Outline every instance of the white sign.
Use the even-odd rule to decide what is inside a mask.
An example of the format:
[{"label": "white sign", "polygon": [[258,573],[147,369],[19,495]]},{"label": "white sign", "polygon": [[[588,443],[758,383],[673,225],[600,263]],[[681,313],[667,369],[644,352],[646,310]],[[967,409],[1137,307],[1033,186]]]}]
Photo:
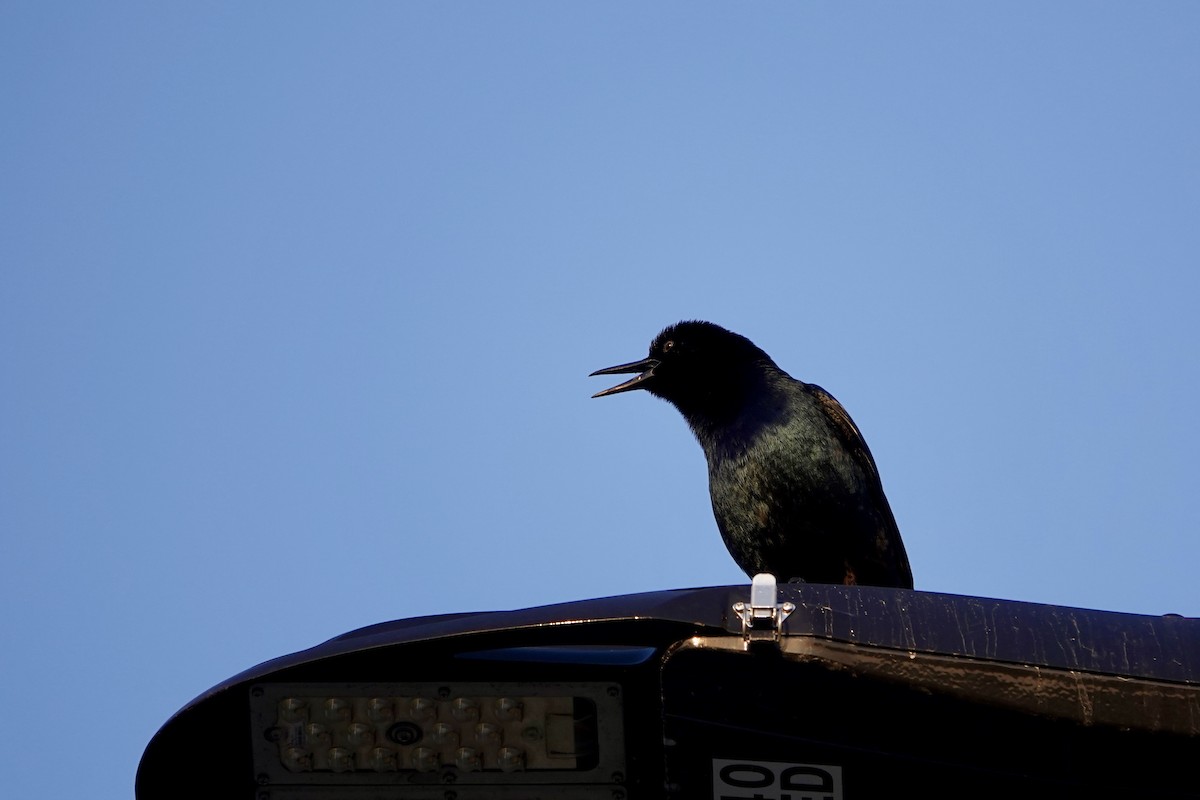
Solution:
[{"label": "white sign", "polygon": [[841,766],[727,759],[713,759],[713,800],[842,800]]}]

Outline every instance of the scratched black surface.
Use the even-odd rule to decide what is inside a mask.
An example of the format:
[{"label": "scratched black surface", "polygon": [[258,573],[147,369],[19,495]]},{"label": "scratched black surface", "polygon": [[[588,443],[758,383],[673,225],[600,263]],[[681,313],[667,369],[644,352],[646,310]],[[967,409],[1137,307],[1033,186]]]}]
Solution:
[{"label": "scratched black surface", "polygon": [[828,637],[836,640],[933,653],[968,656],[1010,662],[1186,682],[1200,682],[1200,620],[1169,616],[1147,616],[956,595],[830,586],[782,587],[783,597],[797,603],[797,610],[785,625],[789,633]]},{"label": "scratched black surface", "polygon": [[[139,766],[136,793],[139,799],[230,796],[231,786],[243,797],[254,789],[254,776],[244,739],[229,732],[246,730],[251,684],[263,680],[296,681],[395,680],[397,675],[432,670],[440,681],[467,674],[480,662],[458,660],[463,652],[487,652],[489,648],[636,645],[664,655],[670,645],[695,635],[739,634],[741,625],[732,610],[733,603],[749,598],[749,584],[635,594],[516,610],[441,615],[384,622],[344,634],[317,646],[260,664],[207,690],[169,720],[150,742]],[[779,599],[797,604],[785,627],[786,633],[900,650],[959,656],[1200,685],[1200,619],[1138,615],[894,589],[803,584],[781,586]],[[630,707],[653,708],[656,701],[658,658],[619,668],[571,665],[573,679],[620,681]],[[654,765],[663,734],[652,726],[631,726],[628,787],[644,787],[661,780]],[[177,776],[193,773],[194,752],[206,750],[214,767],[182,792]],[[531,681],[528,665],[494,661],[488,666],[494,675],[520,675]],[[1193,740],[1184,737],[1170,746],[1189,749]],[[547,664],[544,670],[558,670],[562,665]]]},{"label": "scratched black surface", "polygon": [[[892,589],[806,584],[781,584],[780,601],[791,601],[798,607],[785,624],[785,632],[882,647],[1200,684],[1200,619],[1129,614],[977,597]],[[680,637],[740,630],[730,608],[735,601],[748,599],[749,585],[674,590],[618,596],[517,610],[420,618],[384,623],[348,633],[297,656],[312,657],[319,651],[331,652],[488,631],[542,628],[572,622],[658,621],[678,624]]]}]

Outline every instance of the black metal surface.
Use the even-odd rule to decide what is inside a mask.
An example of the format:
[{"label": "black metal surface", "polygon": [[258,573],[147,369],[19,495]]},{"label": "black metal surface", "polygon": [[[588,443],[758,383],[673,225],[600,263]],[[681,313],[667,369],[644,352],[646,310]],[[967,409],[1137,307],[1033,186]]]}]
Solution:
[{"label": "black metal surface", "polygon": [[780,597],[797,603],[797,611],[785,623],[789,633],[883,647],[1174,681],[1200,682],[1200,620],[1172,616],[1147,616],[965,596],[852,587],[783,585]]},{"label": "black metal surface", "polygon": [[[1196,738],[1108,726],[1084,726],[1066,720],[1023,713],[986,702],[966,703],[945,693],[908,687],[817,661],[799,663],[780,656],[685,648],[668,658],[663,673],[666,776],[669,798],[713,797],[713,759],[749,763],[790,763],[839,770],[845,798],[921,797],[925,800],[957,800],[962,797],[1077,798],[1200,798],[1194,772],[1200,744]],[[725,797],[778,797],[767,784]]]},{"label": "black metal surface", "polygon": [[[881,647],[932,652],[1177,681],[1200,682],[1200,619],[1174,616],[1148,616],[966,596],[877,588],[803,584],[780,584],[780,599],[793,601],[798,608],[785,624],[785,633]],[[264,663],[228,680],[225,685],[293,664],[371,648],[481,633],[639,620],[655,620],[702,632],[737,631],[729,609],[734,601],[747,597],[746,585],[642,593],[508,611],[440,615],[382,623],[343,634],[313,648]]]},{"label": "black metal surface", "polygon": [[[991,747],[1025,738],[1030,748],[1051,753],[1062,747],[1096,751],[1157,746],[1166,753],[1195,752],[1200,741],[1200,709],[1192,729],[1187,716],[1200,702],[1200,620],[1125,614],[901,590],[814,585],[782,585],[779,597],[798,606],[783,628],[789,641],[840,648],[841,662],[786,659],[788,678],[755,673],[764,655],[734,662],[706,695],[704,678],[680,677],[678,645],[695,636],[740,643],[740,622],[731,612],[733,602],[748,599],[749,586],[701,588],[622,596],[512,611],[425,617],[373,625],[251,668],[204,693],[169,720],[147,746],[137,777],[138,800],[197,796],[270,798],[255,782],[248,743],[249,686],[260,681],[343,682],[448,680],[531,681],[615,681],[625,700],[629,770],[618,786],[631,798],[672,796],[669,783],[687,784],[667,773],[663,725],[683,736],[717,736],[710,726],[746,733],[758,723],[765,741],[775,737],[805,696],[823,695],[830,709],[854,706],[861,725],[846,727],[830,748],[864,748],[886,759],[928,758],[939,726],[916,719],[940,719],[946,730],[978,731],[997,727]],[[997,671],[1011,668],[1035,673],[1090,674],[1101,680],[1140,681],[1147,731],[1112,740],[1078,735],[1079,722],[1053,716],[1076,701],[1035,696],[1052,684],[996,680]],[[949,659],[968,678],[927,708],[913,700],[931,695],[912,665]],[[1065,761],[1052,753],[1039,780],[1080,785],[1078,777],[1101,761]],[[736,692],[747,684],[761,694],[761,724],[737,711]],[[1148,733],[1169,716],[1154,711],[1154,703],[1178,697],[1189,699],[1167,724],[1183,736]],[[870,684],[883,706],[863,706],[860,698],[836,695]],[[788,681],[774,717],[768,712],[769,681]],[[1112,719],[1139,721],[1140,707],[1126,703]],[[963,767],[975,779],[994,770],[994,765]],[[893,739],[878,737],[877,721],[888,721]],[[903,735],[905,720],[928,741]],[[1025,707],[1005,694],[1033,693]],[[965,740],[948,734],[943,750]],[[885,662],[909,667],[905,669],[878,669]],[[975,667],[991,677],[972,679]]]}]

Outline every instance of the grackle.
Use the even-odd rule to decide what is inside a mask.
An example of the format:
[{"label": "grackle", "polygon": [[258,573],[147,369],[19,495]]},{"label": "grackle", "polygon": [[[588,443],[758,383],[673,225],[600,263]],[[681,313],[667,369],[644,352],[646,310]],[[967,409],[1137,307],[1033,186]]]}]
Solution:
[{"label": "grackle", "polygon": [[646,359],[599,370],[591,375],[638,373],[633,378],[594,395],[600,397],[642,388],[671,403],[682,413],[703,449],[708,463],[710,495],[718,527],[731,556],[749,576],[766,571],[782,579],[820,583],[912,588],[912,575],[905,550],[872,456],[858,428],[841,405],[821,387],[793,379],[749,339],[706,321],[684,321],[666,328],[653,341]]}]

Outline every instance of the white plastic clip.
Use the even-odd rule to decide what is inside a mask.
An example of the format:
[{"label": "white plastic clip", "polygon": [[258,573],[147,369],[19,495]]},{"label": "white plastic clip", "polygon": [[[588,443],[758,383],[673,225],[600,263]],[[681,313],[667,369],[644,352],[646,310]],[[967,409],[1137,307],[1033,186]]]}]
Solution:
[{"label": "white plastic clip", "polygon": [[752,642],[770,641],[777,643],[781,636],[783,623],[796,608],[792,602],[777,603],[777,584],[775,576],[768,573],[761,573],[754,576],[751,584],[750,603],[739,601],[733,604],[733,610],[741,620],[743,637],[746,647]]}]

